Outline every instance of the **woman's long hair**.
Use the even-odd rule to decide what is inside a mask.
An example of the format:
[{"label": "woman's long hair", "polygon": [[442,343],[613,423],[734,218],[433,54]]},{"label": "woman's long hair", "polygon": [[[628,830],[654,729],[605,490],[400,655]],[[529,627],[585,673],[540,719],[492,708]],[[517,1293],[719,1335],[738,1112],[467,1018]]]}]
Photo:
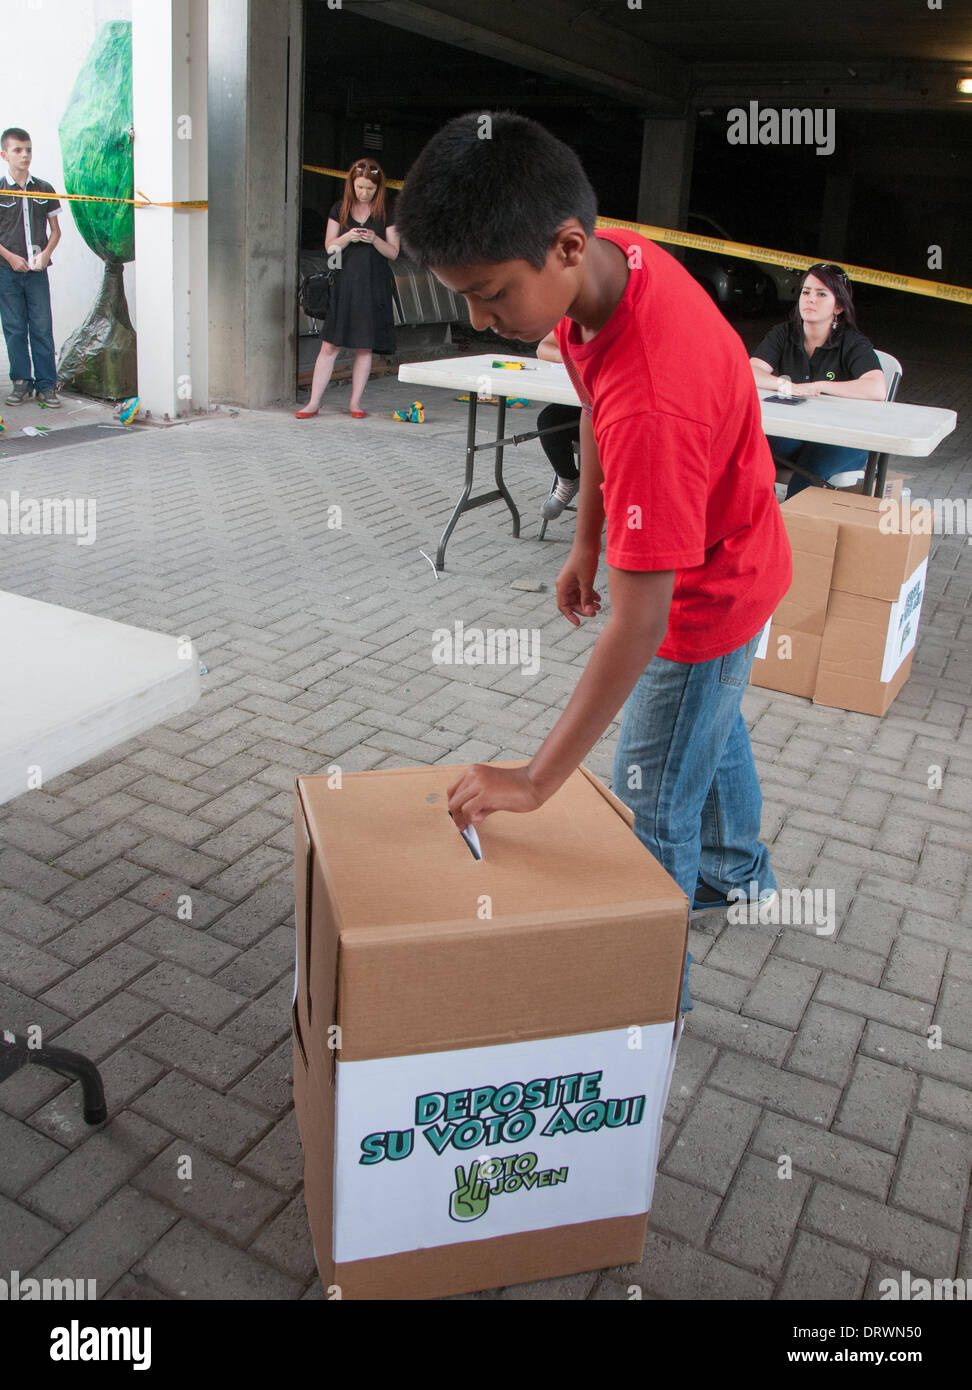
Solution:
[{"label": "woman's long hair", "polygon": [[847,324],[854,329],[858,328],[854,305],[851,281],[843,269],[832,263],[819,263],[807,269],[801,280],[798,296],[790,315],[791,321],[802,331],[803,321],[800,312],[800,295],[808,276],[812,275],[822,283],[835,297],[838,307],[843,311],[838,317],[837,326],[831,330],[831,336],[839,334]]},{"label": "woman's long hair", "polygon": [[354,187],[355,180],[363,177],[377,185],[377,191],[371,205],[371,214],[378,222],[386,223],[387,217],[385,176],[380,166],[374,160],[363,158],[356,161],[349,170],[345,182],[340,211],[340,224],[342,228],[350,226],[352,222],[352,211],[356,198]]}]

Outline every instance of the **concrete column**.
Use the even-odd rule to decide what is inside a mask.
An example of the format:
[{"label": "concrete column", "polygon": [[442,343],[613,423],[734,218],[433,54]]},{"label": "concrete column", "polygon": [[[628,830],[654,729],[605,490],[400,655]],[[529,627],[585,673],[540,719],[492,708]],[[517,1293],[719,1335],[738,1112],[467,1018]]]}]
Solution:
[{"label": "concrete column", "polygon": [[[207,0],[132,0],[134,167],[135,188],[158,203],[207,199]],[[154,207],[136,210],[136,300],[138,347],[138,387],[143,409],[158,418],[175,418],[208,405],[207,212]]]},{"label": "concrete column", "polygon": [[303,59],[303,0],[209,0],[209,137],[213,153],[210,165],[209,263],[210,395],[213,400],[257,407],[296,398],[297,296]]},{"label": "concrete column", "polygon": [[694,149],[695,116],[694,112],[684,117],[644,117],[637,215],[637,220],[648,224],[677,229],[685,228],[688,211]]},{"label": "concrete column", "polygon": [[845,256],[853,189],[853,173],[850,169],[835,167],[827,170],[820,222],[818,244],[821,255],[830,258],[840,258]]}]

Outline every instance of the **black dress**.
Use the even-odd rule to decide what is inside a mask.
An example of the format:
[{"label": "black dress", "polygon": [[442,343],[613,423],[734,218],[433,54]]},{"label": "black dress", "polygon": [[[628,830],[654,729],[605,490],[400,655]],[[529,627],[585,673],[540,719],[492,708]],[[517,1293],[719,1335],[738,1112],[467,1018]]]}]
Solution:
[{"label": "black dress", "polygon": [[[392,307],[390,262],[371,243],[351,242],[342,249],[340,269],[336,272],[328,312],[321,331],[323,340],[347,348],[368,348],[378,353],[391,354],[395,352],[395,334]],[[335,202],[328,215],[339,224],[341,235],[350,227],[366,227],[384,239],[387,225],[370,215],[364,223],[353,220],[345,226],[340,226],[340,202]]]}]

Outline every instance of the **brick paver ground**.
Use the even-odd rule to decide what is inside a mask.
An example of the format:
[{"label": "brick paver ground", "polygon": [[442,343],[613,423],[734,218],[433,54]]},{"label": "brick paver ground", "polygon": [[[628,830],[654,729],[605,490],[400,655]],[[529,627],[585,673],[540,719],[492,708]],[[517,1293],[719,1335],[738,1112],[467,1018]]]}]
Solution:
[{"label": "brick paver ground", "polygon": [[[424,427],[394,424],[387,413],[417,393],[387,378],[368,389],[366,423],[347,417],[348,386],[332,388],[320,419],[302,424],[286,410],[218,416],[182,427],[0,461],[2,494],[97,497],[97,544],[81,548],[70,536],[0,538],[0,584],[9,590],[194,639],[209,670],[196,708],[0,809],[0,1024],[20,1030],[39,1022],[49,1039],[86,1051],[102,1065],[111,1117],[97,1132],[82,1124],[77,1086],[30,1068],[0,1087],[0,1271],[95,1278],[104,1298],[321,1298],[302,1202],[300,1153],[290,1096],[289,1006],[292,977],[291,789],[294,773],[529,757],[557,717],[597,634],[557,615],[552,592],[570,530],[563,521],[535,539],[549,474],[535,442],[508,454],[507,476],[524,517],[524,539],[512,541],[503,507],[486,507],[460,522],[438,580],[427,560],[459,488],[465,407],[430,389]],[[835,890],[838,930],[828,939],[805,929],[732,926],[711,912],[692,927],[694,1000],[673,1081],[648,1241],[641,1265],[476,1295],[487,1298],[627,1299],[634,1284],[649,1298],[871,1299],[887,1275],[972,1276],[967,1203],[972,1131],[972,902],[967,879],[972,774],[970,556],[965,534],[935,537],[913,677],[883,720],[753,688],[743,698],[765,796],[764,833],[784,884]],[[929,461],[915,463],[914,495],[970,498],[968,371],[941,372],[941,334],[917,327],[906,345],[904,399],[956,406],[961,427]],[[433,666],[431,632],[454,622],[539,630],[540,671]],[[615,729],[587,761],[608,779]],[[534,410],[508,415],[512,428],[530,428]]]}]

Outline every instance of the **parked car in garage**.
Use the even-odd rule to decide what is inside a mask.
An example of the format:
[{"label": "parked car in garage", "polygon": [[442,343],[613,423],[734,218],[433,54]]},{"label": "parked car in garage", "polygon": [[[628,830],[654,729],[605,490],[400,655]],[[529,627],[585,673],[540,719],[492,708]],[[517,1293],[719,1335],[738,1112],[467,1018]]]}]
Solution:
[{"label": "parked car in garage", "polygon": [[[765,290],[766,296],[763,307],[770,309],[775,305],[792,305],[798,297],[802,273],[799,269],[762,261],[751,262],[727,257],[727,264],[737,268],[747,265],[766,276],[771,283]],[[728,240],[736,240],[719,223],[703,214],[689,213],[687,230],[694,234]],[[687,252],[686,266],[695,273],[688,261],[688,256],[704,256],[712,253],[691,250]]]},{"label": "parked car in garage", "polygon": [[[772,287],[768,277],[750,263],[714,252],[692,247],[685,247],[682,252],[683,264],[725,314],[757,315],[772,301]],[[690,218],[689,230],[708,236],[714,235],[711,230],[692,227],[694,218]]]}]

